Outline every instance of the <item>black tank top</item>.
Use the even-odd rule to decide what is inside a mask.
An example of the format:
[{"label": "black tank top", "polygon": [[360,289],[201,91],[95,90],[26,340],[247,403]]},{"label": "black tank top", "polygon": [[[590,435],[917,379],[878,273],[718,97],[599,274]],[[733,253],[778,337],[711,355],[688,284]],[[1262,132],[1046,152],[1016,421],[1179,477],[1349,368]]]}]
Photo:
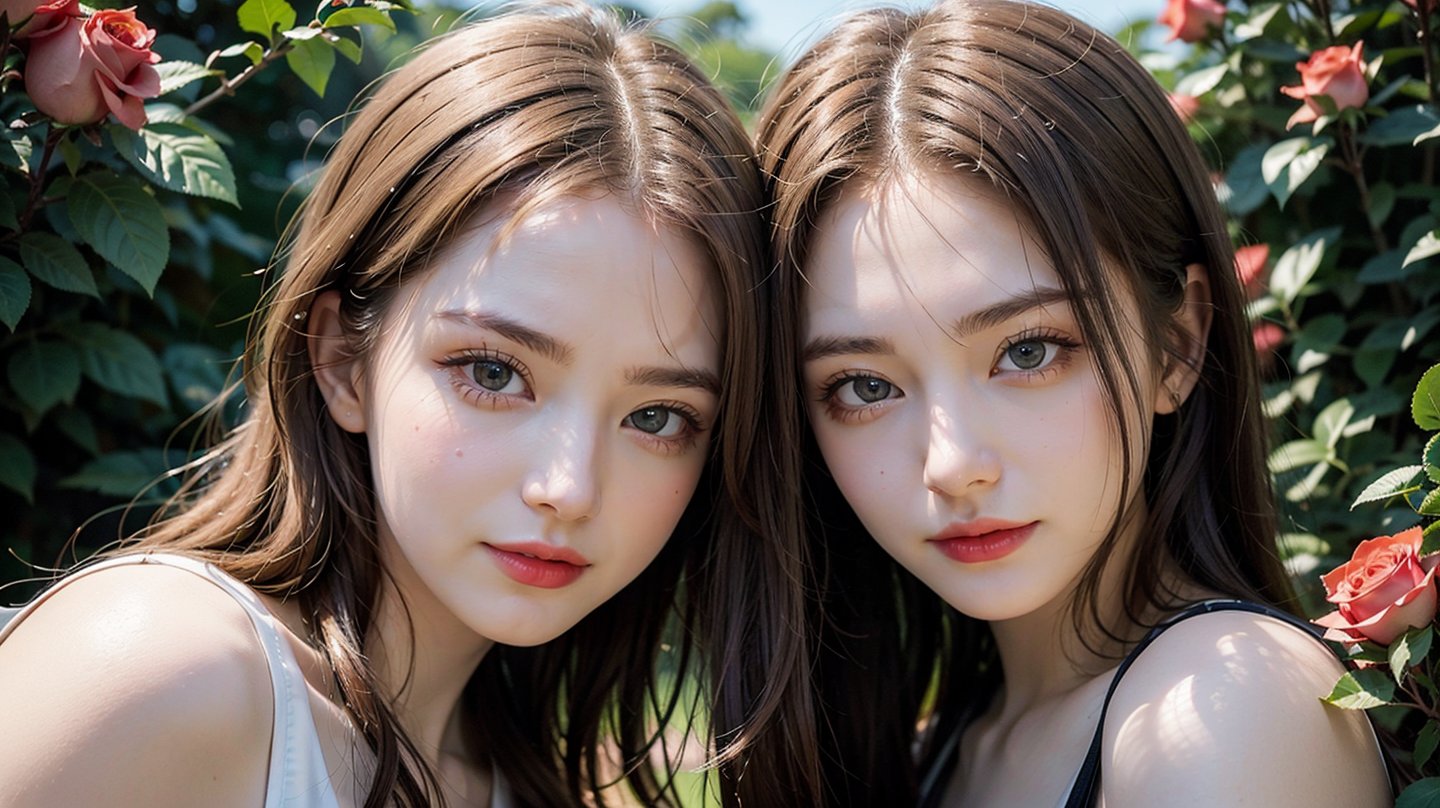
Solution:
[{"label": "black tank top", "polygon": [[[1105,716],[1119,682],[1140,654],[1167,629],[1189,618],[1218,611],[1244,611],[1267,616],[1295,626],[1323,644],[1319,630],[1311,624],[1267,605],[1236,599],[1213,599],[1196,603],[1169,617],[1154,626],[1126,656],[1117,667],[1107,691],[1094,735],[1083,763],[1073,782],[1064,808],[1091,808],[1098,803],[1101,769],[1100,765]],[[936,758],[936,764],[922,782],[919,805],[923,808],[935,808],[940,805],[944,790],[958,761],[959,742],[967,721],[963,723],[946,742],[943,750]]]}]

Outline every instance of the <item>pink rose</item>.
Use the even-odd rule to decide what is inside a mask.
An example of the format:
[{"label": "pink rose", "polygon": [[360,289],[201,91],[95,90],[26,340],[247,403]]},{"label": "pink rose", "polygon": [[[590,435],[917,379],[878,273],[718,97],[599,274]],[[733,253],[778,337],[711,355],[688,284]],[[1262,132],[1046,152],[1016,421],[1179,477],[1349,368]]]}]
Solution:
[{"label": "pink rose", "polygon": [[1172,107],[1182,122],[1187,124],[1191,122],[1199,110],[1200,102],[1198,98],[1192,95],[1175,93],[1169,93],[1168,99]]},{"label": "pink rose", "polygon": [[1178,39],[1188,43],[1198,42],[1208,37],[1212,29],[1216,29],[1222,26],[1225,14],[1225,5],[1215,0],[1168,0],[1168,4],[1158,17],[1156,21],[1171,28],[1171,34],[1166,41]]},{"label": "pink rose", "polygon": [[91,124],[111,113],[124,125],[137,130],[147,122],[142,99],[158,96],[160,88],[159,76],[153,66],[161,57],[150,50],[157,33],[136,19],[132,9],[102,10],[85,19],[66,17],[64,25],[47,35],[32,39],[24,71],[26,89],[38,109],[61,124]]},{"label": "pink rose", "polygon": [[[1416,0],[1401,0],[1404,4],[1419,12],[1419,7]],[[1436,7],[1436,0],[1429,0],[1426,5],[1427,7],[1427,11],[1434,11]]]},{"label": "pink rose", "polygon": [[1387,646],[1408,629],[1422,626],[1434,619],[1437,609],[1437,595],[1433,578],[1440,555],[1419,556],[1422,539],[1422,528],[1416,527],[1395,535],[1362,541],[1350,560],[1321,578],[1327,593],[1327,600],[1337,606],[1337,610],[1314,621],[1327,629],[1326,638],[1347,644],[1368,640]]},{"label": "pink rose", "polygon": [[1338,110],[1362,107],[1369,98],[1368,83],[1364,73],[1363,42],[1357,42],[1352,49],[1341,46],[1334,46],[1314,52],[1307,61],[1296,65],[1301,77],[1301,85],[1281,87],[1279,91],[1292,98],[1304,101],[1304,105],[1287,121],[1287,129],[1299,124],[1315,121],[1325,110],[1313,99],[1318,96],[1328,96]]},{"label": "pink rose", "polygon": [[6,12],[11,27],[20,26],[12,35],[15,38],[39,38],[62,29],[69,18],[78,18],[84,16],[78,0],[52,0],[48,2],[37,2],[37,0],[0,0],[0,9]]},{"label": "pink rose", "polygon": [[1268,260],[1270,249],[1269,245],[1264,243],[1237,248],[1235,252],[1235,258],[1237,275],[1249,298],[1253,299],[1265,291],[1264,273]]}]

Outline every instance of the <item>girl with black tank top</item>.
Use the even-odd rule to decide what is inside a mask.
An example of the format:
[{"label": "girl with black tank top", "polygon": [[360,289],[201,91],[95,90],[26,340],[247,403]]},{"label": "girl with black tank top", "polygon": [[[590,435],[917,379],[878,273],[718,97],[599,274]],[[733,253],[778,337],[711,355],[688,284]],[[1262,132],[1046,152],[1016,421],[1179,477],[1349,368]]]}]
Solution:
[{"label": "girl with black tank top", "polygon": [[1001,0],[942,1],[924,10],[877,9],[852,14],[804,54],[774,89],[758,130],[776,250],[772,398],[798,436],[813,603],[812,681],[827,802],[834,805],[1060,806],[1381,805],[1391,798],[1382,758],[1366,718],[1321,704],[1342,667],[1294,612],[1294,598],[1279,560],[1254,355],[1231,245],[1202,160],[1159,86],[1118,43],[1051,7]]}]

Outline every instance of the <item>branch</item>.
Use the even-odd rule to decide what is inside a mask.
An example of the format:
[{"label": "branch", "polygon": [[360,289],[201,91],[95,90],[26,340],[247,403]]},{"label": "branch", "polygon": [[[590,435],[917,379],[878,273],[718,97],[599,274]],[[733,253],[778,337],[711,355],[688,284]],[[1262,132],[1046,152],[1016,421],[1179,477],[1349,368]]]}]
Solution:
[{"label": "branch", "polygon": [[183,111],[186,116],[194,115],[224,97],[233,95],[236,89],[249,80],[256,74],[290,52],[294,47],[293,40],[286,39],[279,45],[266,51],[260,60],[232,78],[225,79],[215,90],[192,103]]}]

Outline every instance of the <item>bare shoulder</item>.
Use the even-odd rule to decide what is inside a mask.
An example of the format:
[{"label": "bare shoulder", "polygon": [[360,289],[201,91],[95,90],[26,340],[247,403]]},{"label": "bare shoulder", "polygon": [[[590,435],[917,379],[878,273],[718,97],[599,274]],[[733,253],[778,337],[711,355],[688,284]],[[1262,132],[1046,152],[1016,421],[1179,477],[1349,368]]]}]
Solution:
[{"label": "bare shoulder", "polygon": [[0,647],[0,782],[6,783],[0,806],[205,804],[221,806],[263,804],[274,703],[265,653],[245,611],[227,592],[185,570],[153,564],[114,567],[80,577],[58,590],[19,625]]},{"label": "bare shoulder", "polygon": [[1102,783],[1107,808],[1163,804],[1173,807],[1253,804],[1271,806],[1377,806],[1391,804],[1388,783],[1372,732],[1363,714],[1334,708],[1321,702],[1344,670],[1326,646],[1294,626],[1257,614],[1229,610],[1191,618],[1170,628],[1139,656],[1119,686],[1106,719]]}]

